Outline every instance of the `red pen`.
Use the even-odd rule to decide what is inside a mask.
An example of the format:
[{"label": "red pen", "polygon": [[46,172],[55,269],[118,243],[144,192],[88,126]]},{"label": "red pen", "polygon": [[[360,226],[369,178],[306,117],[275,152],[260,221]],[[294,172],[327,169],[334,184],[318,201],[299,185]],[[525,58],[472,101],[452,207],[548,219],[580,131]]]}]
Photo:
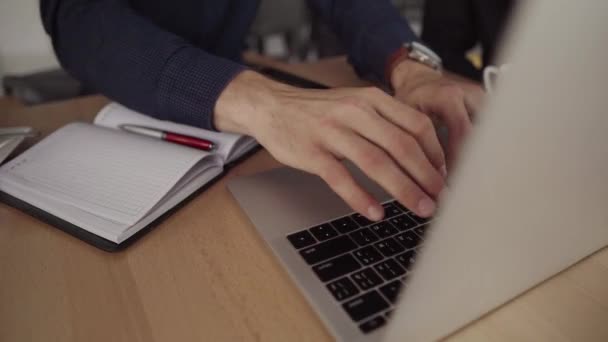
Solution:
[{"label": "red pen", "polygon": [[156,138],[166,141],[174,143],[207,151],[211,151],[215,148],[215,144],[210,141],[191,136],[168,132],[162,130],[146,127],[135,125],[130,125],[126,124],[120,126],[123,130],[134,133]]}]

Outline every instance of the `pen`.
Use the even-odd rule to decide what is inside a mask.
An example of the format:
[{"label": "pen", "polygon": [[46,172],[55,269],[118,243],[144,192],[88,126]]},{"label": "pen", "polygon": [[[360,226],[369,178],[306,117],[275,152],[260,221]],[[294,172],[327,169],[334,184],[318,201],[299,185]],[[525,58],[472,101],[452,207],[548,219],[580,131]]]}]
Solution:
[{"label": "pen", "polygon": [[126,124],[120,126],[123,130],[134,133],[156,138],[166,141],[174,143],[207,151],[211,151],[215,148],[215,144],[210,141],[191,136],[168,132],[162,130],[151,128],[135,125],[130,125]]}]

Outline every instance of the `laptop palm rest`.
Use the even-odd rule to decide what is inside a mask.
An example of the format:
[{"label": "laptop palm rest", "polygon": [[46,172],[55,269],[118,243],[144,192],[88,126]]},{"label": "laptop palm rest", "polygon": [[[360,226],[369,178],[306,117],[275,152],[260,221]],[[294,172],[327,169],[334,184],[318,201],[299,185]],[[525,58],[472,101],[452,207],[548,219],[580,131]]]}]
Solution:
[{"label": "laptop palm rest", "polygon": [[[231,192],[259,231],[268,239],[279,237],[284,237],[289,233],[352,212],[345,202],[333,192],[323,180],[314,175],[290,168],[284,167],[253,175],[234,179],[229,182],[228,187]],[[358,182],[376,198],[382,202],[390,198],[384,191],[350,163],[345,164]]]}]

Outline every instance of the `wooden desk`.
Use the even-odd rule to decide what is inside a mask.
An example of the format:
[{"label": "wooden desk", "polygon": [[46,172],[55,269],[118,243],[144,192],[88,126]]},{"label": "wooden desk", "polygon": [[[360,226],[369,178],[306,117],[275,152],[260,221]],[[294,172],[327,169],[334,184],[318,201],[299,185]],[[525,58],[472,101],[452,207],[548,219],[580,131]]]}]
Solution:
[{"label": "wooden desk", "polygon": [[[125,251],[115,254],[105,253],[7,206],[0,205],[0,341],[252,341],[326,341],[332,339],[320,321],[234,201],[225,186],[228,178],[261,171],[279,165],[265,152],[260,152],[230,172],[228,176],[169,218],[161,225]],[[533,341],[608,341],[608,250],[603,250],[452,336],[453,340],[496,341],[528,340]],[[0,109],[0,126],[31,123],[45,134],[74,119],[89,121],[107,101],[104,97],[89,97],[76,100],[29,108]],[[280,66],[330,85],[360,84],[341,58],[310,65]]]},{"label": "wooden desk", "polygon": [[8,96],[3,96],[5,97],[0,97],[0,116],[2,116],[3,112],[19,108],[26,107],[21,103],[16,99],[16,98]]}]

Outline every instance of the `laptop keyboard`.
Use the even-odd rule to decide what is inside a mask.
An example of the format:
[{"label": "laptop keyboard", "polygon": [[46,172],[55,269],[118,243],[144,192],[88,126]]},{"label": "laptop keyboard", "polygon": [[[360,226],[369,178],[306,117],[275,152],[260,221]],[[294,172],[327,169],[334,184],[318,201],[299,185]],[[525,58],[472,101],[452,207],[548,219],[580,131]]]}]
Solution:
[{"label": "laptop keyboard", "polygon": [[421,244],[429,219],[420,218],[404,207],[395,200],[383,204],[385,211],[385,219],[379,222],[373,222],[356,213],[288,235],[287,238],[336,300],[336,304],[341,306],[362,332],[368,333],[382,327],[390,315],[409,271],[416,258],[417,248]]}]

